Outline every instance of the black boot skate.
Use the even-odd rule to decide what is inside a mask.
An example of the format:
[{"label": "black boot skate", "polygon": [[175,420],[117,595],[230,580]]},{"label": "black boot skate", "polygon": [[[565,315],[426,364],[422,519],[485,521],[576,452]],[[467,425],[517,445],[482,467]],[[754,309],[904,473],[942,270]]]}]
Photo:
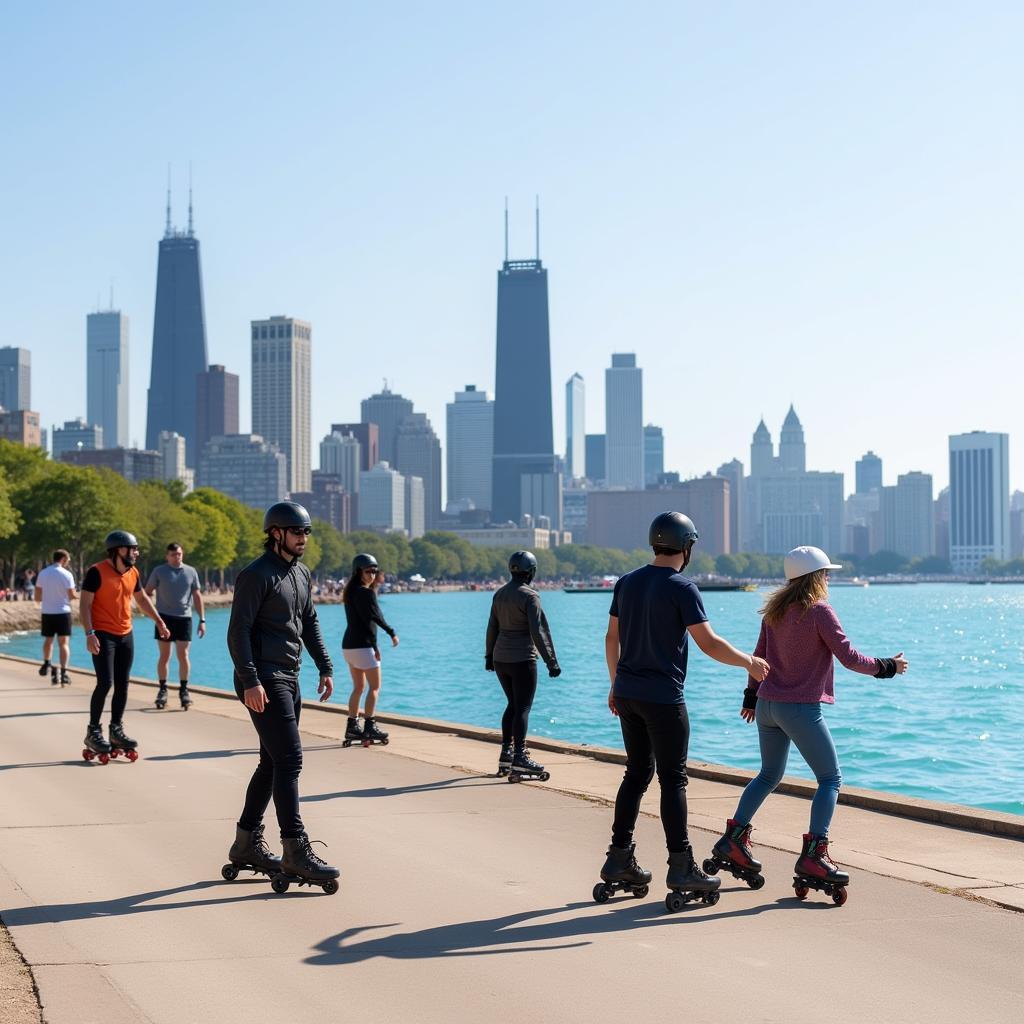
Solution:
[{"label": "black boot skate", "polygon": [[500,750],[496,775],[499,778],[508,776],[510,772],[513,760],[513,747],[509,744],[503,744]]},{"label": "black boot skate", "polygon": [[85,736],[82,756],[87,761],[97,760],[104,765],[110,760],[111,748],[104,738],[100,725],[90,725]]},{"label": "black boot skate", "polygon": [[67,670],[62,668],[60,672],[60,684],[62,687],[70,685],[70,679],[69,674]]},{"label": "black boot skate", "polygon": [[179,699],[182,710],[188,711],[193,702],[187,685],[187,684],[179,686]]},{"label": "black boot skate", "polygon": [[115,759],[122,753],[129,762],[135,762],[139,756],[137,749],[137,741],[127,736],[124,732],[122,723],[111,722],[109,729],[109,744],[111,748],[110,759]]},{"label": "black boot skate", "polygon": [[844,905],[848,896],[846,888],[850,880],[850,876],[839,868],[829,853],[829,841],[827,836],[821,836],[808,833],[804,835],[802,853],[795,866],[793,884],[796,896],[800,900],[806,899],[810,889],[821,891],[832,898],[835,905],[840,906]]},{"label": "black boot skate", "polygon": [[362,743],[365,748],[375,744],[387,745],[389,742],[389,734],[379,729],[374,718],[370,717],[365,719],[365,723],[363,731]]},{"label": "black boot skate", "polygon": [[228,881],[233,881],[242,870],[250,870],[255,873],[275,877],[281,870],[281,859],[272,854],[264,839],[264,825],[261,824],[250,832],[236,825],[236,838],[229,851],[229,862],[222,867],[221,872],[223,878]]},{"label": "black boot skate", "polygon": [[526,748],[518,751],[514,755],[508,780],[511,784],[523,781],[534,780],[545,782],[549,780],[550,775],[543,766],[532,760]]},{"label": "black boot skate", "polygon": [[763,887],[765,880],[761,872],[762,864],[753,857],[750,845],[751,824],[742,825],[733,819],[729,819],[724,833],[713,848],[711,857],[703,861],[703,871],[710,875],[715,875],[721,869],[746,882],[751,890],[758,890]]},{"label": "black boot skate", "polygon": [[39,677],[45,677],[50,670],[50,661],[43,661],[38,670]]},{"label": "black boot skate", "polygon": [[719,901],[719,893],[720,879],[708,876],[697,865],[693,856],[692,847],[688,844],[682,852],[670,853],[668,860],[669,868],[666,878],[666,887],[671,890],[666,897],[666,908],[673,913],[680,911],[687,902],[699,900],[706,905],[713,906]]},{"label": "black boot skate", "polygon": [[598,883],[593,890],[593,897],[596,902],[604,904],[616,892],[629,890],[636,899],[647,897],[652,874],[641,868],[635,858],[635,843],[625,847],[618,847],[611,845],[608,849],[606,862],[601,870],[600,875],[603,881]]},{"label": "black boot skate", "polygon": [[358,719],[349,717],[347,721],[345,735],[342,744],[345,748],[349,747],[354,743],[361,743],[364,737],[364,733]]},{"label": "black boot skate", "polygon": [[55,686],[59,684],[58,670],[56,666],[51,667],[51,686]]},{"label": "black boot skate", "polygon": [[273,890],[279,894],[286,893],[291,883],[302,885],[319,885],[327,895],[334,895],[339,889],[338,879],[340,872],[338,868],[328,865],[312,851],[311,842],[305,833],[299,837],[282,839],[283,855],[279,872],[273,876],[271,882]]},{"label": "black boot skate", "polygon": [[168,691],[167,687],[164,683],[160,683],[155,700],[155,707],[160,710],[164,709],[166,707],[168,699]]}]

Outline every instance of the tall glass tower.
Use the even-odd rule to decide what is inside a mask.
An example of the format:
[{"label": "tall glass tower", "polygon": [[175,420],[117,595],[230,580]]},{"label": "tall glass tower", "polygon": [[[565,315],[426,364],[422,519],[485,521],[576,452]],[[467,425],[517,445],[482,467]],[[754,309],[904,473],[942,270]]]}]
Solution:
[{"label": "tall glass tower", "polygon": [[198,239],[194,236],[191,194],[190,189],[187,231],[181,232],[172,228],[170,196],[168,192],[165,234],[159,245],[159,254],[150,384],[148,391],[146,449],[157,450],[161,431],[175,431],[186,438],[186,458],[189,466],[196,467],[197,376],[205,372],[208,365],[206,334]]},{"label": "tall glass tower", "polygon": [[561,481],[553,445],[552,400],[547,275],[539,257],[539,212],[537,253],[535,260],[508,260],[508,215],[505,211],[505,260],[498,274],[492,518],[494,522],[519,521],[523,513],[548,516],[557,530],[561,528]]}]

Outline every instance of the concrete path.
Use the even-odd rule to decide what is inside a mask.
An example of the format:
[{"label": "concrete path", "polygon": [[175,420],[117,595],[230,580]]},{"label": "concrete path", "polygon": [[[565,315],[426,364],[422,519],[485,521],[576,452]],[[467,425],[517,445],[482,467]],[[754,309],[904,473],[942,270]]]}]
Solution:
[{"label": "concrete path", "polygon": [[[567,756],[545,758],[554,776],[549,786],[508,784],[482,774],[494,761],[495,747],[451,736],[395,728],[389,748],[339,750],[342,716],[303,712],[307,742],[303,812],[312,837],[328,842],[327,858],[343,868],[341,893],[331,898],[303,888],[275,897],[264,878],[225,883],[219,876],[253,760],[254,735],[238,704],[206,697],[190,713],[149,711],[152,692],[135,686],[125,728],[141,740],[142,761],[101,766],[79,760],[89,689],[85,679],[62,691],[53,689],[28,666],[2,662],[0,683],[0,915],[35,974],[46,1020],[54,1024],[342,1020],[362,1018],[430,1024],[488,1020],[696,1022],[1004,1022],[1024,1020],[1024,915],[934,889],[938,876],[1019,892],[1024,883],[1024,844],[846,808],[837,820],[838,854],[847,865],[862,857],[885,874],[856,870],[845,908],[816,895],[798,904],[790,888],[793,854],[774,850],[804,828],[806,802],[777,796],[759,821],[768,883],[757,893],[728,878],[719,905],[664,912],[664,854],[659,823],[645,816],[638,829],[640,859],[656,874],[650,898],[595,905],[589,897],[608,841],[609,809],[621,768]],[[717,829],[739,791],[709,783],[692,786],[693,824]],[[707,851],[713,837],[697,827],[692,834],[698,851]],[[885,875],[926,874],[929,885]]]}]

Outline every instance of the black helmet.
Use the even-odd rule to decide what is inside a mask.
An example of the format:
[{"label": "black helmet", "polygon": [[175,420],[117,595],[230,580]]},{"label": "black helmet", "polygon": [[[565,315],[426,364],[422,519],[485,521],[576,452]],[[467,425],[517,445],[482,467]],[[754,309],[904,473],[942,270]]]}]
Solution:
[{"label": "black helmet", "polygon": [[660,547],[675,551],[683,552],[699,538],[694,523],[686,516],[677,512],[667,511],[660,514],[652,521],[649,532],[649,544],[653,547]]},{"label": "black helmet", "polygon": [[356,575],[366,568],[379,568],[378,563],[373,555],[366,553],[360,553],[355,556],[352,563],[352,574]]},{"label": "black helmet", "polygon": [[275,527],[283,529],[294,528],[311,528],[312,524],[310,516],[304,506],[292,501],[282,501],[274,504],[266,510],[263,522],[263,531],[266,532]]},{"label": "black helmet", "polygon": [[532,552],[520,550],[513,553],[509,558],[508,567],[511,574],[516,575],[526,575],[531,582],[538,568],[537,560]]},{"label": "black helmet", "polygon": [[138,542],[135,536],[130,532],[123,530],[114,530],[108,534],[103,545],[108,551],[123,547],[138,547]]}]

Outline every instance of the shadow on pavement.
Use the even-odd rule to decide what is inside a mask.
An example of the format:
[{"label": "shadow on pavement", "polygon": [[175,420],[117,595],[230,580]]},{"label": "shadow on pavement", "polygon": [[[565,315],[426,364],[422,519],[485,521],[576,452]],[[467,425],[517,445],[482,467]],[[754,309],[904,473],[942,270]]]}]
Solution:
[{"label": "shadow on pavement", "polygon": [[[211,759],[224,758],[245,755],[256,756],[259,752],[257,748],[236,748],[232,749],[189,751],[171,755],[158,755],[146,757],[147,761],[175,761],[197,759]],[[304,746],[304,752],[318,750],[333,749],[334,745],[324,746]]]},{"label": "shadow on pavement", "polygon": [[[350,928],[329,937],[314,947],[318,952],[304,961],[315,966],[336,966],[381,957],[400,959],[419,959],[551,951],[590,945],[590,937],[640,929],[693,925],[712,920],[747,917],[778,910],[829,908],[826,904],[802,904],[793,897],[778,899],[775,903],[734,911],[709,911],[699,903],[690,904],[679,913],[669,915],[661,901],[629,901],[610,910],[592,903],[574,903],[538,911],[521,912],[493,918],[444,925],[353,942],[362,932],[394,926],[384,925]],[[534,921],[538,918],[562,914],[568,911],[581,911],[576,916],[560,921]]]},{"label": "shadow on pavement", "polygon": [[481,784],[507,785],[506,780],[499,780],[492,775],[469,776],[463,775],[458,777],[435,782],[389,788],[383,787],[309,795],[300,797],[300,802],[318,802],[342,798],[374,798],[462,788],[476,788]]},{"label": "shadow on pavement", "polygon": [[63,711],[35,712],[25,712],[6,715],[0,715],[0,720],[33,717],[40,717],[60,715],[89,715],[89,710],[65,710]]}]

